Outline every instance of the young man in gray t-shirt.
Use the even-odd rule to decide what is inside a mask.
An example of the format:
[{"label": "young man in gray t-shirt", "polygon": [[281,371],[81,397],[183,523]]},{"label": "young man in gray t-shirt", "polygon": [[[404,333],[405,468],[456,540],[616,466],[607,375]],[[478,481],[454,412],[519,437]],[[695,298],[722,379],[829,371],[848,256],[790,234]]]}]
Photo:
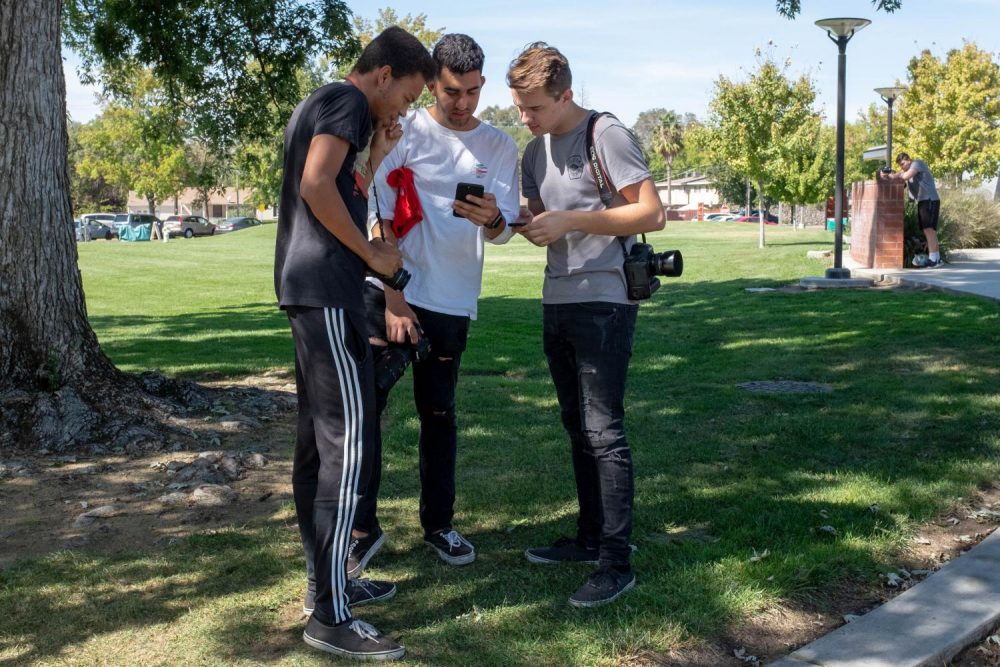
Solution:
[{"label": "young man in gray t-shirt", "polygon": [[543,301],[544,349],[560,406],[563,425],[569,435],[580,510],[575,538],[562,538],[550,547],[528,548],[525,557],[535,563],[586,562],[600,566],[568,600],[575,607],[594,607],[611,602],[635,584],[629,560],[633,502],[633,476],[631,455],[624,431],[624,393],[638,306],[628,300],[622,265],[626,248],[632,246],[635,234],[664,228],[664,212],[637,140],[618,120],[601,117],[595,126],[595,147],[617,193],[614,205],[605,209],[588,165],[585,147],[588,122],[594,113],[574,103],[568,61],[556,48],[535,42],[510,63],[507,79],[523,122],[536,138],[527,146],[522,164],[522,190],[529,207],[518,219],[521,233],[534,244],[547,248]]},{"label": "young man in gray t-shirt", "polygon": [[904,151],[896,156],[896,162],[900,168],[900,172],[882,173],[882,177],[888,180],[904,180],[907,184],[909,196],[917,203],[918,221],[927,241],[928,259],[927,268],[937,268],[943,264],[940,255],[937,230],[940,208],[940,200],[936,187],[934,178],[927,164],[920,160],[914,160]]}]

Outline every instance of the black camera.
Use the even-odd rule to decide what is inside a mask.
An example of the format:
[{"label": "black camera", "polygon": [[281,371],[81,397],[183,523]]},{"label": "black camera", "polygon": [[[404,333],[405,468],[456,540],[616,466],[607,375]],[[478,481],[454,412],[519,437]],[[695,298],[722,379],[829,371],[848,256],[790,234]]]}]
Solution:
[{"label": "black camera", "polygon": [[679,277],[683,270],[683,259],[680,250],[670,250],[657,254],[649,244],[636,242],[632,247],[624,262],[623,266],[626,282],[628,297],[632,301],[647,299],[660,287],[660,282],[655,276],[659,275],[673,277]]},{"label": "black camera", "polygon": [[391,276],[387,276],[376,272],[370,269],[366,270],[367,275],[379,279],[383,284],[392,289],[400,291],[407,285],[411,278],[411,274],[405,268],[400,268],[396,273]]},{"label": "black camera", "polygon": [[432,348],[427,338],[422,337],[414,344],[402,344],[390,343],[389,348],[381,358],[376,362],[374,371],[376,388],[386,394],[402,376],[412,361],[424,361],[429,355]]}]

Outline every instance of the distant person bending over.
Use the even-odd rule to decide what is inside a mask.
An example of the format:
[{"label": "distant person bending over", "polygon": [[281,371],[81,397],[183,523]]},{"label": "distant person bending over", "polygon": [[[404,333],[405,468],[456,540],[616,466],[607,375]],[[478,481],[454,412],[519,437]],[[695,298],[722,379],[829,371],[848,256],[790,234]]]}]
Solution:
[{"label": "distant person bending over", "polygon": [[901,172],[881,173],[881,177],[887,180],[905,180],[909,195],[917,204],[919,224],[927,240],[928,260],[927,268],[936,268],[944,265],[940,255],[937,233],[940,208],[940,201],[933,176],[927,164],[920,160],[914,160],[904,151],[896,156],[896,163],[900,166]]},{"label": "distant person bending over", "polygon": [[[398,27],[391,27],[367,45],[346,81],[322,86],[296,107],[288,124],[284,141],[284,169],[275,254],[275,285],[278,302],[289,318],[294,343],[298,418],[292,485],[309,582],[303,610],[312,613],[302,637],[308,645],[346,658],[383,660],[402,657],[406,650],[368,624],[352,618],[350,606],[392,596],[396,588],[389,582],[349,582],[345,568],[358,495],[358,483],[374,460],[374,375],[364,316],[363,288],[366,269],[390,276],[403,265],[398,249],[380,240],[369,241],[367,234],[367,193],[373,170],[402,136],[398,121],[435,73],[433,59],[416,38]],[[370,157],[356,165],[356,157],[370,142]]]},{"label": "distant person bending over", "polygon": [[560,406],[563,425],[569,436],[579,507],[576,538],[564,538],[547,547],[528,548],[524,555],[533,563],[587,562],[599,567],[568,600],[575,607],[592,607],[609,603],[636,584],[630,564],[630,538],[633,516],[633,470],[631,452],[624,430],[624,395],[638,306],[628,300],[623,267],[623,246],[630,248],[637,234],[664,228],[664,212],[640,146],[633,134],[614,118],[600,117],[595,124],[595,147],[617,193],[613,208],[604,208],[585,150],[588,122],[595,113],[574,103],[569,63],[557,49],[540,42],[527,47],[511,64],[506,77],[521,118],[535,138],[525,149],[522,165],[522,189],[530,211],[519,217],[523,235],[534,244],[548,248],[542,297],[544,350]]},{"label": "distant person bending over", "polygon": [[[414,399],[420,420],[419,447],[420,500],[419,517],[426,543],[449,565],[473,563],[476,549],[452,524],[456,494],[457,431],[455,402],[460,363],[472,319],[476,318],[483,273],[484,243],[503,244],[513,235],[505,222],[516,218],[519,206],[516,172],[518,156],[515,142],[505,133],[474,117],[485,79],[482,75],[484,54],[474,39],[462,34],[445,34],[433,49],[437,78],[428,86],[436,101],[431,107],[416,110],[402,121],[403,137],[381,165],[375,183],[386,241],[399,247],[412,279],[401,293],[370,278],[365,291],[370,338],[377,368],[400,345],[411,345],[425,337],[431,346],[428,358],[412,361]],[[371,479],[363,480],[348,568],[350,575],[359,573],[385,540],[375,512],[380,480],[380,430],[376,437],[376,458]],[[399,193],[387,183],[387,176],[398,169],[410,169],[424,218],[396,239],[392,224]],[[466,201],[455,201],[456,186],[462,182],[482,185],[484,196],[469,195]],[[376,386],[376,420],[381,418],[391,386]],[[377,225],[372,234],[382,233]]]}]

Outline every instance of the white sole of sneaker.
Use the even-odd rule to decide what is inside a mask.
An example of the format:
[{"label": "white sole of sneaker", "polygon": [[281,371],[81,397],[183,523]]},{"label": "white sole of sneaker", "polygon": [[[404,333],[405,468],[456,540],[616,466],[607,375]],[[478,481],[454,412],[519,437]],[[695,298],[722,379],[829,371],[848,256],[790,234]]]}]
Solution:
[{"label": "white sole of sneaker", "polygon": [[590,560],[583,560],[579,561],[571,560],[558,560],[548,559],[531,553],[530,550],[526,550],[524,554],[527,560],[532,563],[541,564],[551,564],[574,563],[578,563],[598,566],[598,559]]},{"label": "white sole of sneaker", "polygon": [[464,556],[452,556],[441,550],[432,543],[425,541],[426,544],[445,562],[451,565],[462,565],[469,564],[475,561],[476,557],[475,551]]},{"label": "white sole of sneaker", "polygon": [[303,632],[303,639],[307,645],[312,647],[332,654],[357,660],[385,661],[402,658],[405,654],[405,647],[401,646],[397,649],[378,652],[356,652],[343,649],[333,645],[311,637],[305,632]]},{"label": "white sole of sneaker", "polygon": [[610,603],[614,601],[624,593],[632,589],[635,586],[636,580],[634,576],[631,581],[617,593],[613,597],[598,601],[582,601],[576,600],[571,597],[569,599],[569,604],[574,607],[579,608],[592,608],[602,606]]},{"label": "white sole of sneaker", "polygon": [[365,568],[373,556],[378,552],[385,542],[385,533],[383,532],[375,542],[374,542],[365,555],[354,569],[348,571],[347,574],[349,578],[356,578]]}]

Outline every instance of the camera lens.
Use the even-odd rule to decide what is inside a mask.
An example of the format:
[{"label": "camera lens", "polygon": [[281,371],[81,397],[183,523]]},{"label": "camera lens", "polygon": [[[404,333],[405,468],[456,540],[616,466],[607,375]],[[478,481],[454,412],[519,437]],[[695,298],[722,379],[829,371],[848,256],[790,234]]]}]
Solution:
[{"label": "camera lens", "polygon": [[683,259],[680,250],[669,250],[661,253],[655,253],[650,257],[649,264],[650,273],[654,275],[660,275],[673,277],[677,277],[681,275],[683,271]]}]

